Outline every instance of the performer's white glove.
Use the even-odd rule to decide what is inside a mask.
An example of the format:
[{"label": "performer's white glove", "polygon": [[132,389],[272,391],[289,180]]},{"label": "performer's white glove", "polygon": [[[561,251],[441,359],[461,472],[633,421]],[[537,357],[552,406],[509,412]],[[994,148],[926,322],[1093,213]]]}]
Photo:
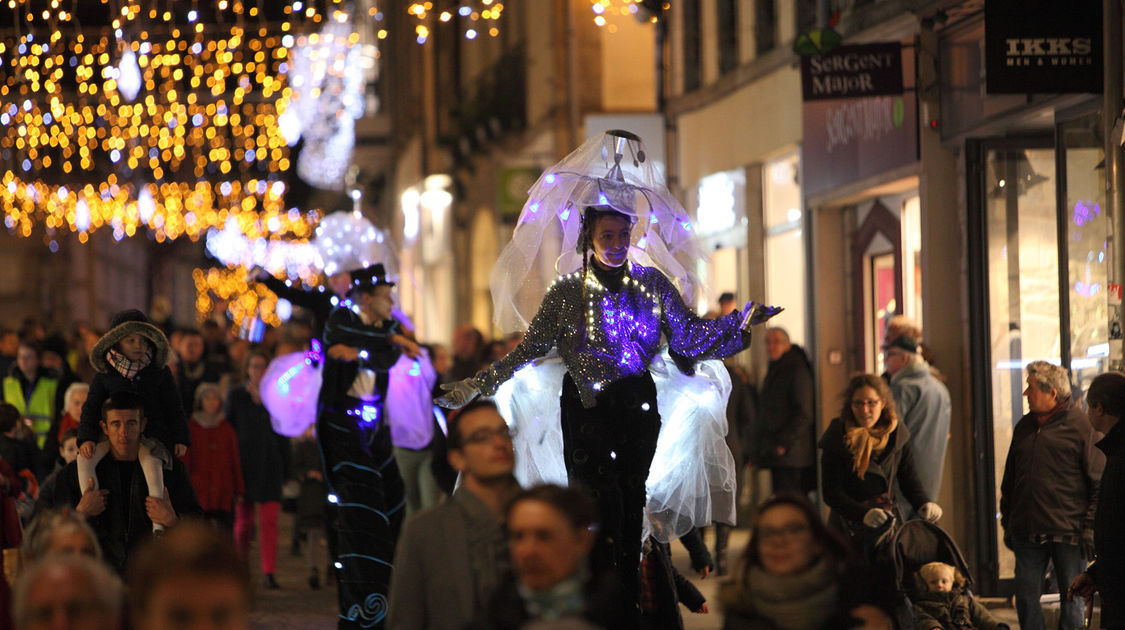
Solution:
[{"label": "performer's white glove", "polygon": [[472,378],[468,378],[452,383],[441,385],[441,389],[446,393],[435,400],[436,404],[444,408],[451,409],[457,409],[463,407],[479,394],[479,391],[474,383]]},{"label": "performer's white glove", "polygon": [[863,518],[863,523],[866,527],[874,529],[880,527],[890,520],[892,516],[890,512],[880,508],[872,508],[866,512]]},{"label": "performer's white glove", "polygon": [[755,302],[752,300],[747,302],[743,310],[743,318],[740,327],[743,330],[749,331],[752,326],[763,323],[784,310],[783,307],[769,306]]},{"label": "performer's white glove", "polygon": [[927,522],[934,523],[940,519],[943,513],[942,508],[937,504],[933,502],[927,502],[920,507],[917,512],[919,517]]}]

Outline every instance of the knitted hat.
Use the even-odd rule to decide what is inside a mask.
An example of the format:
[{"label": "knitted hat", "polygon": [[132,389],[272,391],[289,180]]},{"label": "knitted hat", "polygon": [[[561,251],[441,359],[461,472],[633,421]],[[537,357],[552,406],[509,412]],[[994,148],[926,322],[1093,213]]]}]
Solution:
[{"label": "knitted hat", "polygon": [[896,337],[892,340],[886,342],[882,345],[882,349],[898,348],[911,353],[916,353],[918,350],[919,341],[913,337],[905,334],[903,334]]},{"label": "knitted hat", "polygon": [[95,370],[101,373],[109,373],[112,369],[106,359],[107,352],[114,347],[125,337],[131,334],[137,334],[150,342],[154,347],[153,364],[157,366],[165,366],[169,353],[169,343],[163,332],[151,323],[147,316],[142,311],[135,309],[129,309],[116,313],[111,323],[111,329],[97,341],[90,353],[90,361]]}]

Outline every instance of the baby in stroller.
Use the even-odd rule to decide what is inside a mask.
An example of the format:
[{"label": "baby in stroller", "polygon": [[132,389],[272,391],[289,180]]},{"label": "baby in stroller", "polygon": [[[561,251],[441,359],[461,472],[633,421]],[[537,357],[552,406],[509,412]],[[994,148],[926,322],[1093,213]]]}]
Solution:
[{"label": "baby in stroller", "polygon": [[952,565],[941,562],[931,562],[922,566],[915,575],[917,590],[912,598],[915,623],[917,630],[1009,630],[1009,625],[997,621],[985,607],[975,599],[967,588],[964,576]]},{"label": "baby in stroller", "polygon": [[896,627],[905,630],[1009,630],[1007,625],[996,621],[972,595],[972,582],[967,562],[951,536],[936,524],[912,519],[892,529],[875,549],[872,577],[876,591],[894,618]]}]

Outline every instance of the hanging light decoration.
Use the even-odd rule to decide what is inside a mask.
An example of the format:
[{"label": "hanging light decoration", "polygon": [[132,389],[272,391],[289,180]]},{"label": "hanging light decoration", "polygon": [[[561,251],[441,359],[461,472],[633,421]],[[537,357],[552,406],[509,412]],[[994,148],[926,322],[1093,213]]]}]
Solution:
[{"label": "hanging light decoration", "polygon": [[364,115],[366,83],[377,76],[377,49],[374,45],[376,36],[367,25],[365,14],[347,9],[338,9],[319,32],[297,38],[291,53],[292,66],[289,78],[291,93],[289,104],[282,116],[283,133],[290,145],[303,136],[305,142],[297,166],[298,174],[304,181],[323,189],[343,189],[354,148],[354,121]]},{"label": "hanging light decoration", "polygon": [[[442,23],[447,23],[455,20],[460,21],[466,39],[473,40],[484,34],[496,38],[499,34],[499,22],[505,5],[495,0],[477,0],[463,2],[455,8],[444,10],[437,14],[437,19]],[[408,6],[407,12],[419,21],[415,26],[415,39],[418,44],[425,44],[432,34],[429,20],[433,10],[433,2],[414,2]]]},{"label": "hanging light decoration", "polygon": [[322,22],[326,17],[314,4],[297,10],[298,1],[266,12],[241,0],[197,1],[169,4],[167,11],[137,0],[101,0],[107,11],[106,24],[83,25],[56,0],[39,13],[29,0],[7,0],[6,9],[20,27],[0,35],[0,206],[5,226],[15,235],[30,236],[36,226],[43,225],[51,242],[59,230],[76,232],[83,243],[93,231],[109,227],[119,239],[145,229],[158,241],[186,236],[195,240],[211,228],[229,227],[232,216],[248,238],[280,234],[307,239],[320,215],[291,209],[284,204],[282,176],[291,166],[288,145],[277,120],[289,105],[290,48],[297,28]]},{"label": "hanging light decoration", "polygon": [[[623,16],[641,19],[648,12],[644,10],[643,0],[590,0],[594,23],[600,27],[606,27],[609,32],[616,32],[617,26],[609,22],[614,16]],[[658,17],[654,15],[649,15],[647,21],[654,23],[658,21]]]}]

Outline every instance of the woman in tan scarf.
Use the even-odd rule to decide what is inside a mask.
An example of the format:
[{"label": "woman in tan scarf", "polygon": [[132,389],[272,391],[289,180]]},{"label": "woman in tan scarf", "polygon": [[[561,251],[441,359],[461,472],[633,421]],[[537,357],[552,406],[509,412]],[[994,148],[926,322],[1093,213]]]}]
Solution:
[{"label": "woman in tan scarf", "polygon": [[892,395],[884,380],[874,374],[861,374],[852,378],[844,392],[840,416],[832,421],[819,442],[823,450],[822,471],[824,500],[832,509],[828,522],[850,537],[857,551],[866,551],[883,534],[902,519],[895,503],[894,482],[921,518],[933,522],[941,517],[941,508],[928,497],[916,474],[908,429],[898,422]]},{"label": "woman in tan scarf", "polygon": [[749,543],[733,569],[731,578],[720,585],[718,599],[724,614],[723,630],[821,630],[855,627],[889,630],[892,626],[890,617],[872,602],[868,579],[848,562],[850,553],[846,542],[822,522],[816,509],[804,496],[783,493],[775,496],[761,505],[753,524]]}]

